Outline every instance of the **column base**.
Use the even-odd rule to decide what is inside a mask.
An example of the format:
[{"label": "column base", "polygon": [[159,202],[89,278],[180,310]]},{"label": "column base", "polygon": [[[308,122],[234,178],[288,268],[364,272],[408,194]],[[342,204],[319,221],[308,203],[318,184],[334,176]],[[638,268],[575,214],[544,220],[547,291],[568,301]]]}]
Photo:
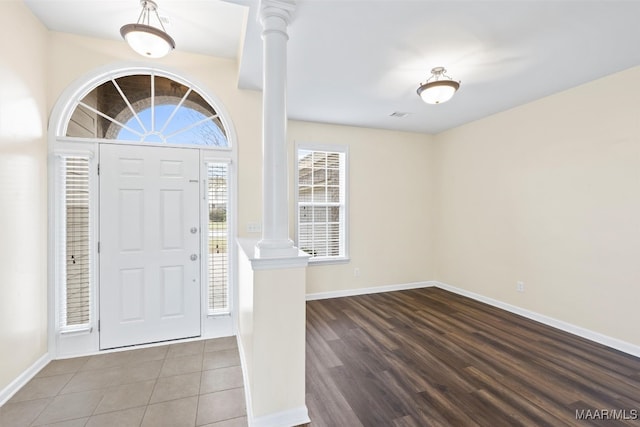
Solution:
[{"label": "column base", "polygon": [[269,240],[263,239],[256,244],[254,254],[255,258],[290,258],[299,256],[299,249],[295,247],[293,241],[289,239],[283,240]]}]

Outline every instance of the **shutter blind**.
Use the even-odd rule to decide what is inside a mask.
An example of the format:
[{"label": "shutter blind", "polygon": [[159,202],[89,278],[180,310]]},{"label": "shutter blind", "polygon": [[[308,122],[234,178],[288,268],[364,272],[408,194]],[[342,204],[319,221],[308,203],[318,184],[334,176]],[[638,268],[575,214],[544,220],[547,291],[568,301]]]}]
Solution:
[{"label": "shutter blind", "polygon": [[229,312],[228,261],[228,230],[227,226],[228,198],[228,163],[207,163],[207,193],[209,218],[208,226],[208,300],[209,314],[221,314]]},{"label": "shutter blind", "polygon": [[345,211],[345,153],[335,152],[299,149],[298,154],[298,247],[315,258],[345,257],[344,231]]},{"label": "shutter blind", "polygon": [[62,330],[67,330],[88,327],[90,320],[90,282],[91,278],[90,263],[90,219],[89,190],[89,157],[63,157],[61,168],[61,179],[63,194],[63,226],[64,230],[61,236],[62,279],[60,309],[60,325]]}]

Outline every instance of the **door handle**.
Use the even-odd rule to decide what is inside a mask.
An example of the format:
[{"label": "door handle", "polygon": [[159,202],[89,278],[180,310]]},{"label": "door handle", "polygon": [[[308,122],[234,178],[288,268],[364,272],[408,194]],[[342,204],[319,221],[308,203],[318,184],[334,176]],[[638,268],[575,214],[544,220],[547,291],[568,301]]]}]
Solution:
[{"label": "door handle", "polygon": [[192,254],[190,257],[191,260],[193,261],[197,260],[198,256],[196,254]]}]

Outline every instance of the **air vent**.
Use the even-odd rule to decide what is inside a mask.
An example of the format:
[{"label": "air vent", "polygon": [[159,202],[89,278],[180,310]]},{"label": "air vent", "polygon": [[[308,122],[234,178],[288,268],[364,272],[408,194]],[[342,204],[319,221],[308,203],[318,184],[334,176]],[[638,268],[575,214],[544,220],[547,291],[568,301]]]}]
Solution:
[{"label": "air vent", "polygon": [[403,118],[404,118],[410,115],[410,113],[406,112],[397,112],[397,111],[390,114],[390,117]]}]

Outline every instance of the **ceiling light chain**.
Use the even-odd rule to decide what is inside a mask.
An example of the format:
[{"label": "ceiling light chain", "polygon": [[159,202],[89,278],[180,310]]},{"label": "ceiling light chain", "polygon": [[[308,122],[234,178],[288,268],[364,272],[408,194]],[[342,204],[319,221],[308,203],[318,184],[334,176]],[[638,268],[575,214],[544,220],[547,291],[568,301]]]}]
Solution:
[{"label": "ceiling light chain", "polygon": [[455,81],[449,76],[445,74],[448,71],[443,67],[434,67],[431,71],[431,76],[427,79],[425,83],[421,83],[417,91],[418,94],[424,102],[431,104],[439,104],[448,101],[458,89],[460,85],[460,81]]},{"label": "ceiling light chain", "polygon": [[145,1],[143,1],[141,2],[142,8],[140,14],[138,18],[137,23],[140,24],[141,22],[144,23],[143,21],[145,16],[148,16],[148,11],[147,6]]},{"label": "ceiling light chain", "polygon": [[[165,33],[167,32],[160,17],[157,9],[157,5],[154,1],[150,0],[141,0],[141,4],[143,8],[141,12],[141,16],[144,14],[146,17],[146,25],[151,25],[150,20],[151,12],[154,12],[158,22]],[[138,23],[141,22],[139,17]]]}]

